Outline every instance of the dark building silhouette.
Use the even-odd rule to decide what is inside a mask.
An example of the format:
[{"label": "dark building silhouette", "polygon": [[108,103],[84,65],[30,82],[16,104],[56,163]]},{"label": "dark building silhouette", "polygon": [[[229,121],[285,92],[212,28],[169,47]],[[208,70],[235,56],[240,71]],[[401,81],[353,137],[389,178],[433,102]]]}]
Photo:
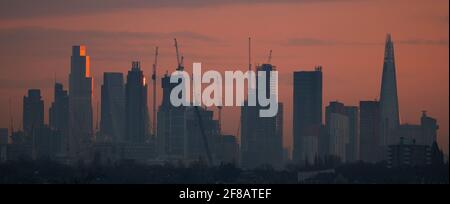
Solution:
[{"label": "dark building silhouette", "polygon": [[186,127],[186,107],[183,106],[175,107],[171,104],[170,99],[170,94],[173,88],[179,84],[175,83],[170,83],[170,76],[166,73],[161,80],[161,84],[163,91],[163,96],[161,105],[159,107],[157,115],[157,143],[158,153],[161,159],[168,160],[177,160],[184,159],[185,149],[185,141]]},{"label": "dark building silhouette", "polygon": [[219,143],[217,149],[217,158],[220,164],[221,163],[230,163],[237,164],[239,161],[239,145],[237,140],[235,136],[231,135],[221,135],[219,139]]},{"label": "dark building silhouette", "polygon": [[393,141],[395,140],[392,135],[392,131],[398,128],[400,124],[399,117],[399,110],[397,90],[396,71],[394,51],[394,44],[391,38],[391,34],[388,34],[386,39],[385,48],[383,71],[381,83],[380,106],[380,110],[381,124],[380,122],[381,133],[380,131],[381,139],[380,143],[385,149],[388,145],[397,143],[399,141]]},{"label": "dark building silhouette", "polygon": [[432,146],[431,144],[431,150],[430,148],[431,154],[431,164],[434,165],[443,165],[445,161],[444,160],[444,155],[442,151],[443,150],[440,150],[438,145],[437,142],[433,142]]},{"label": "dark building silhouette", "polygon": [[8,133],[8,129],[6,128],[0,128],[0,162],[3,162],[7,160],[7,155],[8,137],[9,137]]},{"label": "dark building silhouette", "polygon": [[121,73],[104,73],[103,84],[101,88],[101,110],[100,133],[100,138],[96,138],[96,142],[111,142],[115,143],[119,142],[123,142],[125,133],[125,92],[123,74]]},{"label": "dark building silhouette", "polygon": [[293,162],[303,162],[306,160],[310,160],[318,155],[318,143],[322,122],[322,72],[321,67],[316,67],[314,71],[306,71],[294,72],[293,105]]},{"label": "dark building silhouette", "polygon": [[432,164],[431,151],[431,147],[426,145],[420,145],[416,144],[414,140],[413,141],[402,138],[400,138],[400,143],[395,145],[389,145],[388,150],[388,167],[411,166],[423,166]]},{"label": "dark building silhouette", "polygon": [[50,128],[59,132],[60,136],[60,140],[58,151],[64,154],[68,148],[69,122],[69,100],[67,91],[63,89],[63,85],[59,83],[55,83],[54,90],[54,99],[51,106],[49,110],[49,124]]},{"label": "dark building silhouette", "polygon": [[346,114],[346,109],[343,103],[335,101],[329,104],[326,108],[326,114],[325,125],[327,129],[328,133],[328,154],[340,159],[343,162],[347,162],[347,148],[349,145],[349,135],[350,123],[349,118]]},{"label": "dark building silhouette", "polygon": [[437,136],[437,131],[439,128],[438,123],[437,125],[437,120],[427,115],[426,111],[423,111],[422,118],[421,116],[420,122],[421,120],[420,126],[421,124],[422,133],[423,137],[421,142],[426,145],[430,145],[430,146],[436,142]]},{"label": "dark building silhouette", "polygon": [[34,130],[35,129],[40,127],[43,126],[44,122],[44,103],[42,99],[41,98],[41,94],[39,89],[32,89],[28,90],[28,96],[24,96],[23,101],[23,128],[26,134],[32,135]]},{"label": "dark building silhouette", "polygon": [[360,133],[359,126],[360,128],[359,121],[359,111],[358,107],[354,106],[345,106],[344,109],[344,114],[348,117],[349,125],[348,135],[349,137],[348,143],[346,147],[346,156],[347,162],[354,162],[359,160],[360,150]]},{"label": "dark building silhouette", "polygon": [[402,138],[408,140],[416,142],[414,144],[430,146],[436,141],[438,127],[436,119],[427,116],[425,110],[420,118],[421,124],[403,124],[399,125],[396,129],[391,132],[393,140],[397,145]]},{"label": "dark building silhouette", "polygon": [[127,76],[127,82],[125,88],[125,136],[124,138],[127,143],[141,144],[145,143],[149,138],[149,120],[147,102],[147,89],[148,87],[144,77],[143,72],[140,67],[140,62],[134,61],[136,62],[132,62],[132,67]]},{"label": "dark building silhouette", "polygon": [[[283,157],[282,134],[283,136],[283,104],[278,102],[278,113],[273,117],[259,117],[260,110],[269,108],[267,107],[262,107],[258,104],[255,106],[249,106],[247,100],[241,108],[241,164],[243,168],[254,168],[263,165],[270,165],[275,168],[279,168],[282,167]],[[272,71],[276,71],[276,67],[270,64],[263,64],[257,67],[257,72],[266,72],[266,87],[265,98],[273,97],[268,94],[277,94],[277,81],[269,75]],[[256,94],[256,98],[258,98],[259,91],[258,84],[260,83],[258,77],[256,79],[256,89],[254,90]]]},{"label": "dark building silhouette", "polygon": [[[191,161],[200,160],[207,161],[207,153],[203,139],[200,126],[198,117],[196,111],[194,107],[187,107],[185,115],[185,121],[186,127],[184,143],[184,156],[186,161]],[[213,157],[215,158],[218,148],[218,142],[220,134],[219,131],[219,125],[218,121],[213,119],[213,111],[207,109],[202,107],[198,107],[198,110],[202,119],[202,125],[205,133],[209,148]]]},{"label": "dark building silhouette", "polygon": [[90,73],[90,59],[86,52],[86,47],[82,45],[72,47],[71,66],[71,70],[69,76],[69,157],[72,159],[86,159],[89,153],[87,148],[93,139],[93,125],[92,104],[93,84],[93,80]]},{"label": "dark building silhouette", "polygon": [[12,143],[8,144],[6,150],[7,160],[13,160],[11,161],[22,159],[32,159],[33,149],[32,136],[26,134],[25,132],[21,131],[14,131],[11,133],[11,137]]},{"label": "dark building silhouette", "polygon": [[58,153],[62,151],[60,150],[61,146],[61,135],[59,131],[53,130],[48,126],[46,125],[40,127],[35,130],[35,134],[33,134],[33,158],[36,159],[55,159]]},{"label": "dark building silhouette", "polygon": [[8,129],[6,128],[0,128],[0,145],[4,145],[8,144],[8,137],[9,137],[8,133]]},{"label": "dark building silhouette", "polygon": [[360,160],[367,162],[377,162],[381,160],[380,137],[380,124],[381,120],[380,115],[380,105],[378,101],[360,101],[360,136]]}]

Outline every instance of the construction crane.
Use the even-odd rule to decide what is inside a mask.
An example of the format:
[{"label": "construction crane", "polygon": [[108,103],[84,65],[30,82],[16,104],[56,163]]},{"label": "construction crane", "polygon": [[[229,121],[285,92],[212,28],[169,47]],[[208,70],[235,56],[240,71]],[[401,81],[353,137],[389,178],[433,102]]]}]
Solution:
[{"label": "construction crane", "polygon": [[184,57],[182,55],[180,59],[179,49],[178,45],[177,40],[178,39],[174,38],[175,47],[176,49],[177,65],[178,65],[177,69],[178,71],[182,71],[184,70],[183,61]]},{"label": "construction crane", "polygon": [[[209,165],[213,165],[213,160],[210,151],[207,138],[203,125],[202,117],[198,106],[194,106],[194,109],[198,120],[202,138],[204,147]],[[180,57],[179,49],[178,45],[177,40],[175,37],[174,40],[176,50],[177,64],[178,64],[177,71],[183,71],[184,69],[183,63],[184,59],[184,57],[182,56]]]},{"label": "construction crane", "polygon": [[271,64],[272,54],[272,50],[270,50],[268,58],[268,64]]},{"label": "construction crane", "polygon": [[202,138],[203,140],[204,149],[205,149],[208,162],[209,165],[213,165],[213,161],[209,147],[208,142],[205,131],[204,130],[201,114],[198,106],[194,106],[195,111],[198,119],[200,129]]},{"label": "construction crane", "polygon": [[153,89],[153,105],[152,122],[152,130],[154,137],[156,134],[156,90],[157,92],[156,83],[157,78],[156,75],[157,62],[158,54],[158,45],[155,49],[154,61],[152,69],[152,73]]}]

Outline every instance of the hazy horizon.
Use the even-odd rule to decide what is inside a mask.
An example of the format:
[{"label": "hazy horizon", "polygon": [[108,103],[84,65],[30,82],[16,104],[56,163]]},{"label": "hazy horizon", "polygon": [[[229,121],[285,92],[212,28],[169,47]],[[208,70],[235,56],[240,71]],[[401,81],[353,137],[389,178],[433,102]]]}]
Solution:
[{"label": "hazy horizon", "polygon": [[[420,0],[367,0],[363,1],[341,0],[258,1],[247,0],[239,3],[232,1],[148,1],[133,0],[127,4],[118,0],[110,1],[89,5],[88,1],[73,1],[55,2],[48,0],[32,6],[19,1],[12,2],[0,0],[0,110],[4,115],[0,119],[0,127],[10,128],[9,103],[11,98],[15,129],[19,128],[22,121],[22,99],[28,89],[36,88],[41,89],[45,105],[45,117],[48,122],[48,109],[53,99],[53,85],[55,81],[62,82],[67,90],[72,45],[84,44],[91,59],[91,72],[94,78],[94,122],[97,118],[96,103],[100,101],[100,89],[104,72],[122,72],[125,76],[133,60],[141,60],[146,78],[150,79],[154,47],[160,47],[158,79],[167,71],[173,71],[176,67],[175,49],[172,38],[177,37],[185,62],[186,70],[192,72],[192,62],[202,62],[202,70],[247,70],[247,38],[252,36],[252,65],[266,63],[269,50],[273,50],[272,64],[276,65],[279,72],[280,101],[284,104],[284,145],[291,147],[292,140],[292,72],[312,69],[317,65],[323,66],[324,85],[323,108],[331,101],[337,100],[347,105],[359,106],[359,101],[379,99],[385,39],[387,33],[391,33],[394,40],[401,123],[418,124],[422,110],[427,110],[428,115],[437,119],[440,127],[438,131],[438,142],[448,156],[449,132],[449,77],[449,31],[449,1],[443,0],[428,1]],[[223,133],[236,135],[239,119],[239,108],[223,108]],[[162,90],[158,88],[158,104],[160,103]],[[150,86],[148,106],[152,105]]]}]

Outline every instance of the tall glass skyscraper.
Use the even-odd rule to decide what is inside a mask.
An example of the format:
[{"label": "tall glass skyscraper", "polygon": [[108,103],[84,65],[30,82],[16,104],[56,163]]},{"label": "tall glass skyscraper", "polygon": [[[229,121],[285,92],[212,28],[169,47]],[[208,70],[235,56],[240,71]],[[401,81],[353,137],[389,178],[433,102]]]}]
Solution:
[{"label": "tall glass skyscraper", "polygon": [[322,123],[322,72],[321,67],[317,67],[314,71],[306,71],[294,72],[293,107],[293,161],[300,162],[313,158],[318,154],[318,139]]},{"label": "tall glass skyscraper", "polygon": [[86,158],[88,155],[88,144],[92,142],[93,132],[92,98],[93,90],[93,79],[90,73],[90,59],[86,52],[86,47],[82,45],[80,46],[72,46],[71,69],[69,76],[69,151],[69,156],[74,159]]},{"label": "tall glass skyscraper", "polygon": [[394,44],[390,34],[388,34],[386,39],[383,69],[382,79],[381,86],[380,103],[380,107],[381,127],[380,126],[381,142],[380,140],[382,146],[386,146],[397,142],[391,134],[394,130],[398,128],[400,124],[399,117],[399,110],[397,90],[396,73],[395,61],[394,56]]}]

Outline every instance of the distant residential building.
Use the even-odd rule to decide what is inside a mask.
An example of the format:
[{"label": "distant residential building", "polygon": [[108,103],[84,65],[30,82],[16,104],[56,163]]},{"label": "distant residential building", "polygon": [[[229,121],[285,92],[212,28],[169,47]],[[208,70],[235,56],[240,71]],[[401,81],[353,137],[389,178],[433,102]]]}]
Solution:
[{"label": "distant residential building", "polygon": [[419,144],[424,145],[423,143],[417,141],[422,138],[422,129],[420,125],[414,124],[402,124],[397,127],[397,129],[393,130],[390,136],[394,138],[391,140],[397,144],[403,139],[409,141],[414,141],[415,144]]},{"label": "distant residential building", "polygon": [[378,162],[382,160],[381,153],[382,149],[380,147],[380,123],[381,117],[380,119],[379,102],[377,101],[360,101],[360,106],[359,104],[360,112],[360,160],[367,162]]},{"label": "distant residential building", "polygon": [[44,103],[42,99],[40,90],[38,89],[31,89],[29,90],[28,91],[28,95],[23,97],[23,126],[24,130],[27,134],[32,135],[34,129],[43,126],[44,122]]},{"label": "distant residential building", "polygon": [[302,163],[306,160],[316,157],[319,153],[319,144],[320,131],[322,124],[322,94],[323,90],[322,85],[322,72],[321,67],[317,67],[314,71],[306,71],[294,72],[293,105],[293,161]]},{"label": "distant residential building", "polygon": [[97,138],[96,142],[106,142],[106,141],[115,143],[124,141],[125,133],[125,93],[123,75],[122,73],[117,73],[105,72],[103,78],[103,84],[101,88],[101,110],[100,133],[100,138]]},{"label": "distant residential building", "polygon": [[125,88],[125,135],[124,140],[129,143],[138,144],[144,144],[149,138],[149,119],[147,103],[147,91],[148,85],[145,80],[143,73],[140,66],[140,62],[134,61],[136,62],[132,62],[132,67],[130,71],[128,71],[127,80]]},{"label": "distant residential building", "polygon": [[431,164],[431,155],[430,146],[426,145],[419,145],[412,141],[408,141],[402,138],[399,144],[389,146],[388,157],[388,167],[411,166],[422,166]]},{"label": "distant residential building", "polygon": [[437,120],[427,115],[426,111],[423,111],[423,112],[420,122],[421,120],[420,126],[421,124],[422,132],[422,137],[418,142],[422,144],[429,145],[431,146],[437,139],[437,131],[439,128],[438,123],[437,125]]},{"label": "distant residential building", "polygon": [[436,140],[437,132],[438,127],[436,119],[430,117],[423,113],[421,119],[420,118],[421,124],[402,124],[396,129],[392,131],[392,135],[393,141],[399,143],[401,139],[405,139],[416,143],[414,144],[431,146]]}]

